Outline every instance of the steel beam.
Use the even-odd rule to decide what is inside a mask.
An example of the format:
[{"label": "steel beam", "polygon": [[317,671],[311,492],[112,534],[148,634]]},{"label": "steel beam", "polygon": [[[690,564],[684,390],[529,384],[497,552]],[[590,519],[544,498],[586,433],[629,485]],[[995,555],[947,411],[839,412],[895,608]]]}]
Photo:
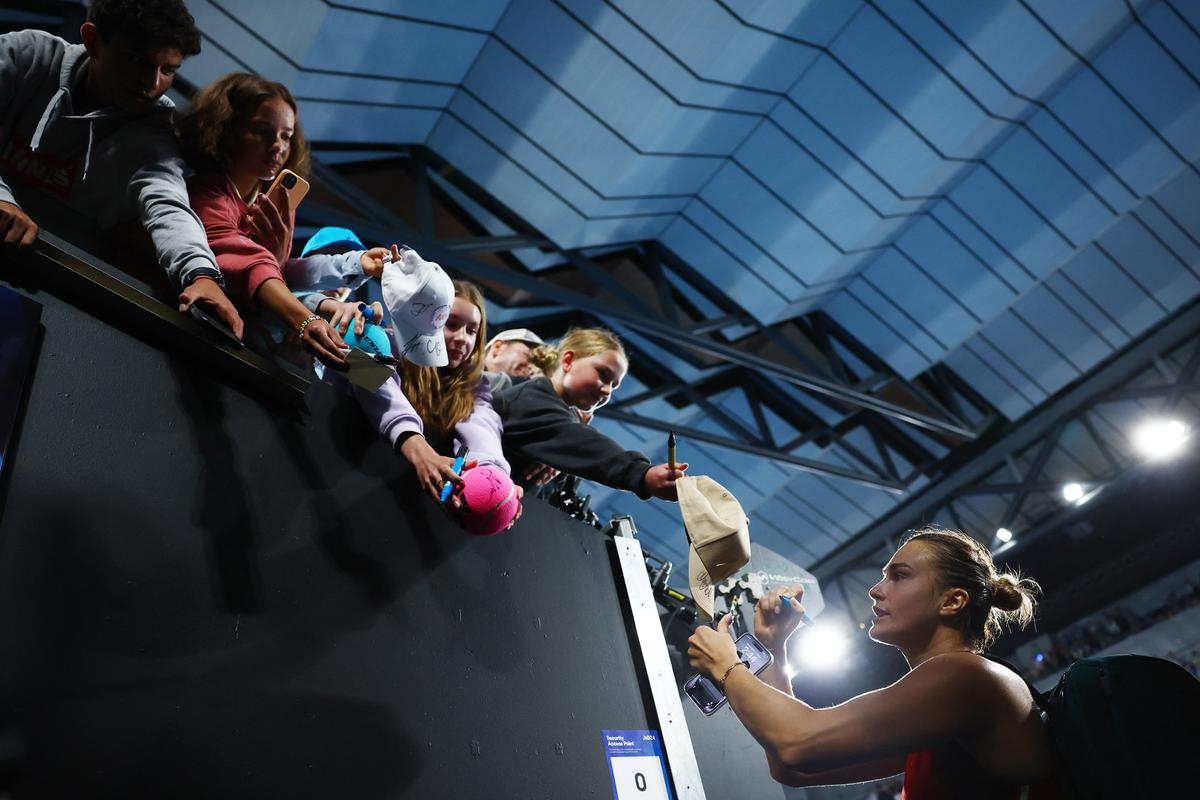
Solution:
[{"label": "steel beam", "polygon": [[887,537],[920,522],[963,489],[984,479],[1003,464],[1006,456],[1024,450],[1038,441],[1059,423],[1078,416],[1098,399],[1129,380],[1148,367],[1154,355],[1177,347],[1200,330],[1200,301],[1193,301],[1163,321],[1091,373],[1088,377],[1063,390],[1040,407],[987,438],[991,441],[978,454],[961,464],[953,464],[948,477],[930,485],[910,497],[815,563],[810,571],[825,581],[876,550]]},{"label": "steel beam", "polygon": [[1166,398],[1166,402],[1173,405],[1186,394],[1194,392],[1200,392],[1200,381],[1188,380],[1181,382],[1150,386],[1141,386],[1124,388],[1098,399],[1095,405],[1110,404],[1120,402]]},{"label": "steel beam", "polygon": [[523,249],[551,247],[552,243],[545,238],[520,235],[508,236],[486,236],[439,240],[439,245],[451,251],[459,253],[492,252],[507,252]]},{"label": "steel beam", "polygon": [[1038,451],[1026,474],[1021,478],[1021,486],[1012,499],[1001,520],[1000,528],[1008,528],[1014,522],[1030,492],[1030,488],[1041,475],[1048,460],[1053,451],[1057,446],[1061,433],[1068,420],[1064,419],[1054,426],[1040,444]]},{"label": "steel beam", "polygon": [[622,411],[616,411],[605,408],[600,412],[604,419],[664,432],[673,432],[685,438],[768,459],[774,462],[794,467],[806,472],[844,479],[872,488],[879,489],[896,494],[904,494],[904,486],[898,482],[862,473],[835,465],[799,457],[771,448],[759,446],[719,436],[703,431],[663,420],[648,418]]}]

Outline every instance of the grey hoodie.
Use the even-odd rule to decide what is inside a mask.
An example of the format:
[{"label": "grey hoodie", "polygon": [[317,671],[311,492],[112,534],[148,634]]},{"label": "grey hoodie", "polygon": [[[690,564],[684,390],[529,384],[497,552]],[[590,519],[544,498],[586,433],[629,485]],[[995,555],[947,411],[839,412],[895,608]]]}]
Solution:
[{"label": "grey hoodie", "polygon": [[189,206],[182,161],[171,126],[172,102],[164,96],[144,115],[109,107],[78,116],[74,110],[72,91],[78,91],[83,68],[88,60],[85,48],[40,31],[28,30],[0,36],[0,200],[17,203],[24,192],[37,191],[57,198],[102,232],[128,220],[139,220],[151,236],[161,265],[176,284],[185,286],[201,273],[221,280],[201,222]]}]

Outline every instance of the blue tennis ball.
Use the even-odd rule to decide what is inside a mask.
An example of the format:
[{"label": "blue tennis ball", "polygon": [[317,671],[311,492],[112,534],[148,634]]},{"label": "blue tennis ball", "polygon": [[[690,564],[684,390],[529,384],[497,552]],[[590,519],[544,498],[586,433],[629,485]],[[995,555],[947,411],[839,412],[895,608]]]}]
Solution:
[{"label": "blue tennis ball", "polygon": [[381,326],[371,322],[364,322],[364,328],[361,336],[356,336],[353,324],[342,337],[347,346],[360,349],[368,353],[392,357],[392,350],[389,338]]}]

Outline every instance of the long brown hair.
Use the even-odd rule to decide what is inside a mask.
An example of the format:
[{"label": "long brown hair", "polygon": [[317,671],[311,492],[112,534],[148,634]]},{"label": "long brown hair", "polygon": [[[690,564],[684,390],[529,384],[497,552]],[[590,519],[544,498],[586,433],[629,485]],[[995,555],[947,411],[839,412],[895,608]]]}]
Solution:
[{"label": "long brown hair", "polygon": [[178,117],[176,126],[182,153],[192,167],[201,172],[227,172],[240,134],[266,99],[279,98],[288,104],[296,115],[295,129],[290,144],[290,152],[284,167],[302,175],[308,173],[309,147],[302,133],[296,101],[285,85],[248,73],[230,73],[215,81],[197,94],[188,110]]},{"label": "long brown hair", "polygon": [[480,324],[471,354],[458,366],[452,369],[446,367],[436,368],[420,366],[404,360],[402,370],[403,391],[429,431],[439,436],[446,436],[455,425],[471,416],[474,403],[474,391],[483,374],[484,350],[483,343],[487,341],[486,330],[486,309],[481,291],[475,284],[454,279],[455,298],[460,297],[475,305],[480,310]]},{"label": "long brown hair", "polygon": [[1032,621],[1036,606],[1035,595],[1041,591],[1037,582],[1014,573],[998,573],[989,550],[973,537],[959,531],[927,526],[911,532],[904,542],[918,541],[931,547],[940,589],[962,588],[970,596],[967,605],[956,620],[968,647],[978,652],[985,650],[1005,628],[1014,624],[1022,628]]}]

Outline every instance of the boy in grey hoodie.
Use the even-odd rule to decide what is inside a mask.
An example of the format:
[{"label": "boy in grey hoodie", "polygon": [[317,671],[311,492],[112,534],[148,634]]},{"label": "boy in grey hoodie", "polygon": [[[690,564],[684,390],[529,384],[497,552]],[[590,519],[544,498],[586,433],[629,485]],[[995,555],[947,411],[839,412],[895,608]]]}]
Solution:
[{"label": "boy in grey hoodie", "polygon": [[225,322],[240,339],[243,323],[222,289],[223,282],[200,221],[189,206],[184,171],[172,128],[173,103],[164,96],[184,58],[200,51],[200,36],[182,0],[93,0],[80,33],[83,45],[74,45],[42,31],[28,30],[0,36],[0,238],[6,249],[30,247],[36,238],[38,226],[21,207],[20,199],[35,193],[52,197],[87,225],[107,232],[120,222],[138,219],[149,234],[161,265],[180,290],[180,312],[199,301]]}]

